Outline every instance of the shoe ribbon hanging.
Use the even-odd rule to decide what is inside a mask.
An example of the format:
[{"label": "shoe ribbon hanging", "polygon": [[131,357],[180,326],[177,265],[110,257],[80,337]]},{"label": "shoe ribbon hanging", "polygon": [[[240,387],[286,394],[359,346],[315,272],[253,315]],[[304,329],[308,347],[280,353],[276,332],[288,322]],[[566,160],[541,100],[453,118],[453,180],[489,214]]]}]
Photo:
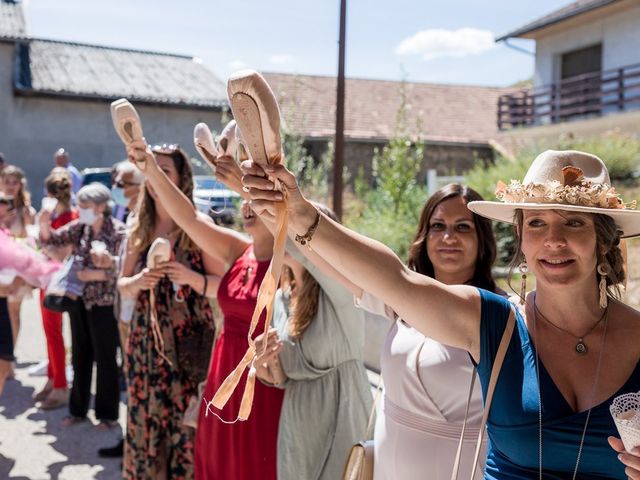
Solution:
[{"label": "shoe ribbon hanging", "polygon": [[[249,70],[239,72],[231,76],[228,82],[228,94],[232,110],[246,150],[254,161],[262,166],[280,163],[283,157],[280,135],[280,116],[277,102],[271,89],[265,80],[258,72]],[[262,312],[266,310],[264,333],[268,332],[272,319],[274,299],[278,287],[283,264],[288,222],[287,190],[278,182],[276,186],[283,194],[284,200],[276,205],[274,242],[273,255],[267,272],[260,286],[256,303],[247,337],[248,347],[242,359],[224,381],[207,405],[207,413],[214,413],[211,407],[221,410],[226,404],[238,385],[245,370],[249,369],[238,415],[236,419],[230,423],[247,420],[251,412],[254,397],[256,369],[254,364],[257,352],[253,336]],[[262,348],[266,350],[266,340]]]}]

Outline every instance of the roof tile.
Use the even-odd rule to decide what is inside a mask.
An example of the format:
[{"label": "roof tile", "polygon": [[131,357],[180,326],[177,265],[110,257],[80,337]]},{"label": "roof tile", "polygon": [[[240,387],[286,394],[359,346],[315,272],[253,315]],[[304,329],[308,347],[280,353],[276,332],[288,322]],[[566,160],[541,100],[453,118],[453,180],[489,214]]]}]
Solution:
[{"label": "roof tile", "polygon": [[[405,82],[408,134],[425,140],[461,143],[485,143],[497,133],[496,121],[498,97],[511,89],[502,88]],[[285,123],[295,125],[298,132],[308,137],[329,137],[334,135],[335,119],[336,77],[265,73],[265,77],[272,87],[279,101]],[[397,116],[401,103],[401,89],[404,82],[348,78],[345,84],[345,137],[353,139],[387,139],[394,136],[397,123]]]},{"label": "roof tile", "polygon": [[224,83],[202,64],[191,57],[144,51],[131,50],[49,40],[33,39],[28,41],[28,55],[19,57],[23,61],[29,61],[30,79],[17,86],[18,90],[50,95],[70,95],[82,97],[115,98],[123,96],[133,100],[157,103],[206,107],[217,107],[226,104],[226,91]]}]

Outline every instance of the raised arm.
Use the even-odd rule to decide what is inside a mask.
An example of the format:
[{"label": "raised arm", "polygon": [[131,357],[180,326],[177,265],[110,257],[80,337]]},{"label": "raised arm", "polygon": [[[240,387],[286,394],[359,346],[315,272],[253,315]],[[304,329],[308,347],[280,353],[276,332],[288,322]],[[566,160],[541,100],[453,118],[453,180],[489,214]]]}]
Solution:
[{"label": "raised arm", "polygon": [[250,243],[248,239],[239,233],[217,225],[201,217],[192,203],[158,166],[154,155],[144,141],[137,141],[130,144],[127,149],[130,160],[140,162],[145,166],[141,170],[156,192],[160,202],[174,221],[195,243],[198,247],[223,263],[226,270],[243,253]]},{"label": "raised arm", "polygon": [[[467,286],[448,286],[408,269],[390,249],[381,243],[359,234],[322,215],[309,245],[316,253],[354,284],[384,301],[407,322],[426,335],[446,344],[465,349],[470,352],[475,359],[479,359],[479,334],[480,300],[477,289]],[[299,191],[294,175],[282,166],[267,167],[270,178],[279,179],[288,191],[289,221],[289,233],[304,235],[315,222],[319,211]],[[252,207],[257,214],[267,217],[274,216],[274,203],[282,200],[282,194],[274,188],[273,182],[265,177],[262,168],[248,161],[243,164],[244,176],[243,181],[252,199]]]}]

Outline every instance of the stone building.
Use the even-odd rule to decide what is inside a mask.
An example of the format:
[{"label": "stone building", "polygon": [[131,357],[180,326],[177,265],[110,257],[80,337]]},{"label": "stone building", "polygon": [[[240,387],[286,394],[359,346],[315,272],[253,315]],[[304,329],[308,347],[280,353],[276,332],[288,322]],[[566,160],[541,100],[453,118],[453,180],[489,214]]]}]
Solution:
[{"label": "stone building", "polygon": [[186,56],[33,38],[26,31],[22,5],[17,1],[0,0],[0,135],[0,148],[9,163],[14,163],[25,170],[36,200],[41,196],[40,184],[53,166],[52,153],[61,146],[69,151],[72,162],[79,168],[109,166],[125,157],[124,148],[112,125],[109,104],[114,98],[127,97],[136,105],[142,120],[147,141],[178,143],[194,156],[193,126],[203,120],[216,130],[220,131],[222,111],[227,105],[225,84],[196,59]]},{"label": "stone building", "polygon": [[[371,173],[371,160],[375,148],[382,148],[396,133],[398,112],[404,101],[406,116],[406,128],[410,138],[425,141],[426,147],[421,177],[423,181],[427,169],[437,169],[440,174],[462,173],[479,160],[493,160],[492,138],[496,136],[498,97],[512,89],[503,88],[390,81],[347,78],[345,91],[345,164],[351,172],[357,172],[361,166],[367,175]],[[265,76],[275,91],[285,120],[294,132],[304,137],[307,148],[316,158],[323,153],[335,132],[335,108],[336,77],[266,73]]]},{"label": "stone building", "polygon": [[[108,103],[123,96],[133,101],[141,116],[147,140],[154,143],[164,142],[179,143],[193,156],[192,133],[194,124],[203,121],[218,132],[228,106],[225,85],[212,71],[193,57],[61,41],[31,37],[25,26],[23,4],[18,0],[0,0],[0,113],[0,147],[9,161],[25,169],[37,198],[40,194],[39,184],[51,169],[53,152],[61,146],[68,150],[72,161],[78,168],[109,166],[124,157],[124,149],[112,126]],[[374,149],[384,146],[396,131],[398,110],[404,98],[409,136],[427,142],[421,179],[427,169],[436,168],[440,174],[464,172],[479,160],[484,161],[493,159],[492,139],[497,132],[496,119],[499,96],[510,90],[500,88],[357,79],[346,79],[345,164],[354,178],[360,167],[369,175]],[[301,135],[309,152],[318,159],[334,136],[336,79],[332,77],[267,73],[266,77],[279,99],[283,116],[291,130]]]},{"label": "stone building", "polygon": [[500,36],[497,40],[507,42],[511,39],[522,38],[535,40],[535,52],[533,86],[506,94],[499,99],[498,122],[501,131],[497,138],[505,145],[550,144],[561,134],[584,138],[598,136],[608,130],[617,130],[636,135],[640,133],[640,2],[636,0],[578,0]]}]

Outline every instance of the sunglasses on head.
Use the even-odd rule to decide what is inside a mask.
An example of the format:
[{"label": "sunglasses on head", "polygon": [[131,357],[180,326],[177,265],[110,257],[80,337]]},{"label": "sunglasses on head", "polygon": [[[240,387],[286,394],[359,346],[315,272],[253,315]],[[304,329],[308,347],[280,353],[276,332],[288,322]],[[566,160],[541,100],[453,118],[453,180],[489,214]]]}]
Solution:
[{"label": "sunglasses on head", "polygon": [[155,145],[151,147],[151,152],[155,153],[167,155],[171,155],[175,153],[180,150],[180,144],[167,144],[165,143],[161,145]]},{"label": "sunglasses on head", "polygon": [[118,187],[119,188],[124,188],[136,186],[138,186],[141,184],[134,182],[128,182],[120,180],[121,181],[114,182],[114,186]]}]

